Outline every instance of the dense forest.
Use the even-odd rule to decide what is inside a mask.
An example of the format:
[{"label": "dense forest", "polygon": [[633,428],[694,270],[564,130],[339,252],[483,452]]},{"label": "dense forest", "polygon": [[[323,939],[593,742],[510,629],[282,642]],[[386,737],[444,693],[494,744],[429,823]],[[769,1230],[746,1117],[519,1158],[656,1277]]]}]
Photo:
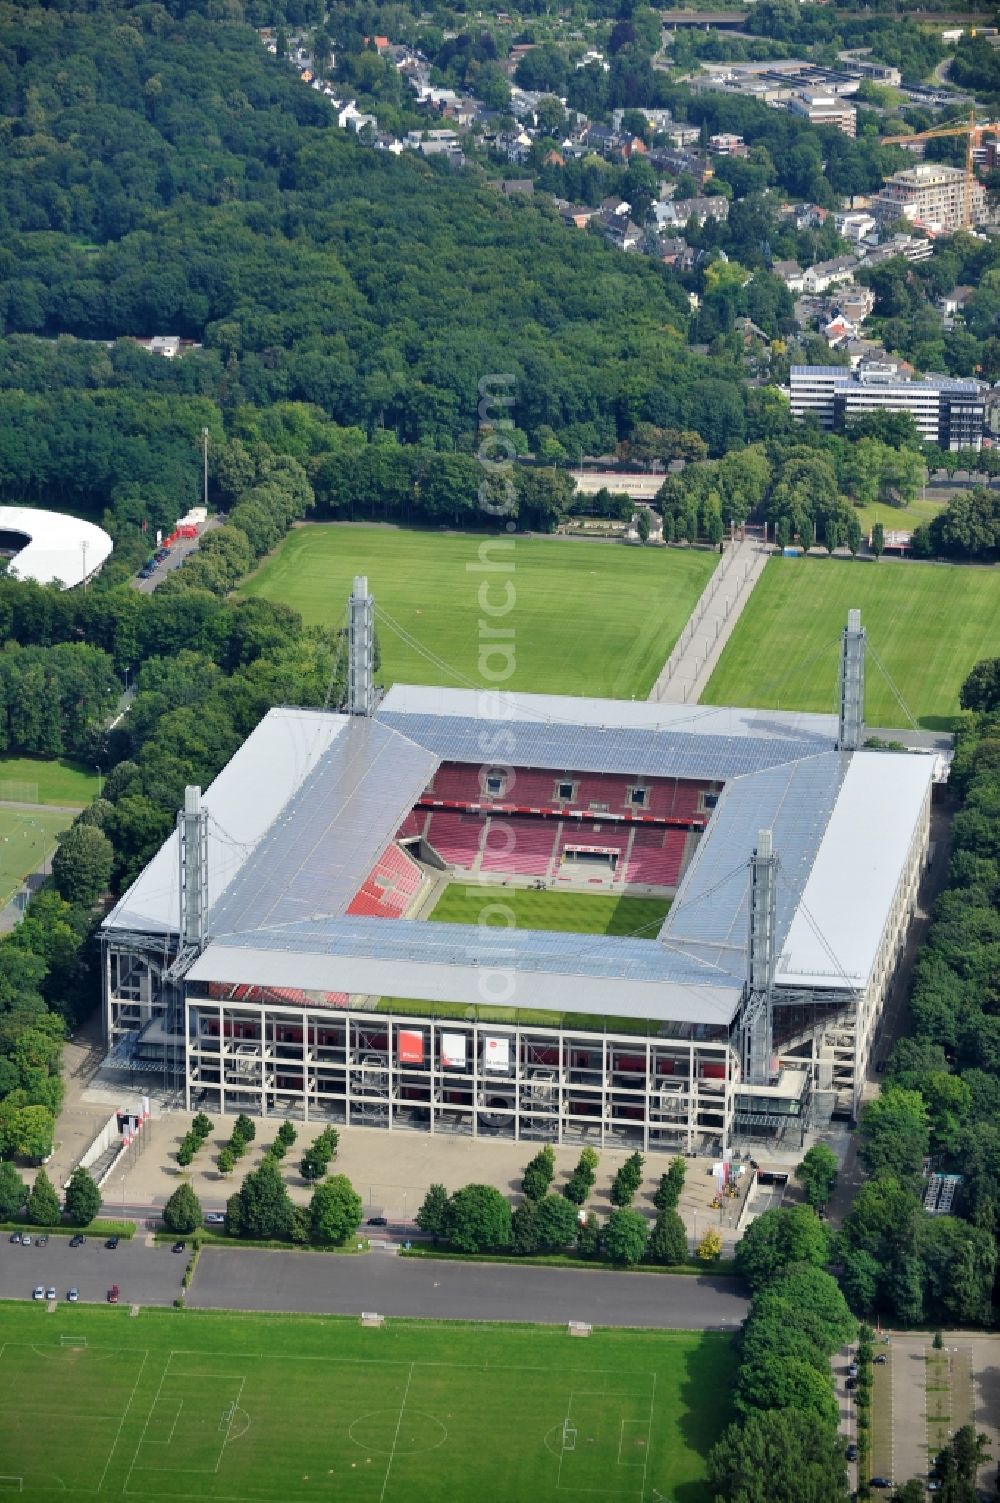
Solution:
[{"label": "dense forest", "polygon": [[[157,379],[164,402],[199,391],[226,413],[283,400],[313,401],[338,423],[441,449],[472,445],[481,378],[511,373],[511,419],[530,438],[549,425],[573,451],[602,452],[641,419],[700,431],[719,454],[744,437],[743,396],[738,376],[686,350],[687,296],[674,276],[641,257],[623,257],[594,237],[567,229],[547,203],[500,201],[478,172],[452,173],[417,157],[373,152],[336,127],[333,111],[244,27],[188,15],[181,24],[161,9],[122,2],[94,14],[6,6],[0,12],[0,96],[7,168],[0,184],[0,320],[7,331],[103,340],[168,332],[204,343],[205,352]],[[117,358],[101,349],[102,369]],[[22,429],[31,444],[30,411]]]}]

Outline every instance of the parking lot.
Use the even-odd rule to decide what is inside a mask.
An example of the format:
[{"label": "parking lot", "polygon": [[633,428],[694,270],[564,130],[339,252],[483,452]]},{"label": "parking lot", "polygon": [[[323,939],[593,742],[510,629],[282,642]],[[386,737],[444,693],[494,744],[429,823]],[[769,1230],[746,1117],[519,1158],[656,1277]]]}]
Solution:
[{"label": "parking lot", "polygon": [[145,1240],[121,1241],[115,1251],[105,1248],[103,1240],[90,1238],[80,1247],[71,1247],[67,1235],[52,1236],[46,1245],[40,1246],[33,1240],[30,1247],[9,1243],[9,1234],[0,1234],[0,1299],[31,1299],[35,1286],[55,1287],[59,1301],[65,1301],[69,1288],[78,1288],[80,1302],[103,1303],[112,1284],[119,1285],[121,1304],[170,1304],[181,1291],[181,1281],[188,1259],[172,1253],[169,1245],[146,1246]]}]

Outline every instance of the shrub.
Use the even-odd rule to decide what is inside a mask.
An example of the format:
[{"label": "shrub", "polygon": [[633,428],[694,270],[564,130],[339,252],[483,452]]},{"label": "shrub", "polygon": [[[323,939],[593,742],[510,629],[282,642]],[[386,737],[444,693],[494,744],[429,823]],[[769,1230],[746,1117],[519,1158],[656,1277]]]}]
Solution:
[{"label": "shrub", "polygon": [[686,1229],[678,1213],[671,1208],[660,1212],[649,1238],[647,1256],[653,1261],[667,1265],[679,1266],[687,1261],[688,1253],[688,1242]]},{"label": "shrub", "polygon": [[238,1139],[247,1144],[255,1140],[256,1130],[254,1121],[247,1114],[242,1113],[237,1117],[232,1130],[230,1142],[234,1143]]},{"label": "shrub", "polygon": [[224,1175],[231,1172],[235,1164],[235,1156],[231,1147],[227,1146],[220,1151],[217,1161],[219,1172]]},{"label": "shrub", "polygon": [[722,1239],[720,1233],[714,1228],[709,1228],[699,1243],[697,1249],[697,1257],[704,1262],[714,1262],[720,1255],[722,1250]]},{"label": "shrub", "polygon": [[647,1240],[647,1223],[640,1213],[630,1209],[618,1208],[612,1211],[603,1230],[601,1241],[602,1249],[611,1262],[624,1266],[631,1266],[641,1261],[645,1252]]},{"label": "shrub", "polygon": [[522,1182],[522,1189],[525,1196],[532,1201],[539,1201],[546,1195],[555,1173],[555,1151],[549,1146],[544,1146],[526,1166]]},{"label": "shrub", "polygon": [[190,1132],[198,1141],[203,1141],[208,1138],[214,1129],[214,1124],[205,1113],[199,1112],[192,1121]]}]

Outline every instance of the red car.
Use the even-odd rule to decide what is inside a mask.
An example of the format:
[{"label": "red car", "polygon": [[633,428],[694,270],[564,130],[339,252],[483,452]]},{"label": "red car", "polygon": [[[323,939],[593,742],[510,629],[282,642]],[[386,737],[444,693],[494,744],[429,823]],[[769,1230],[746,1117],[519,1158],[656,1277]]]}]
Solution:
[{"label": "red car", "polygon": [[117,1304],[119,1301],[119,1287],[116,1283],[108,1290],[107,1297],[107,1302],[110,1304]]}]

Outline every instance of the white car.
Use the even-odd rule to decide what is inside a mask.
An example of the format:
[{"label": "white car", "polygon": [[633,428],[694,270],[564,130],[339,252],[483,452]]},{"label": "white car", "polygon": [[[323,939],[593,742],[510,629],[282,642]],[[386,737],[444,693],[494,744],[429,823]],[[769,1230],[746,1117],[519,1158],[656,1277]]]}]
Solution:
[{"label": "white car", "polygon": [[37,1301],[44,1300],[45,1296],[45,1290],[43,1286],[36,1286],[33,1291],[33,1299]]},{"label": "white car", "polygon": [[68,1289],[67,1298],[68,1302],[78,1302],[79,1298],[79,1290],[75,1287]]},{"label": "white car", "polygon": [[205,1213],[204,1218],[204,1222],[206,1226],[221,1225],[225,1225],[225,1213],[210,1211]]},{"label": "white car", "polygon": [[57,1294],[55,1287],[49,1287],[46,1292],[46,1300],[56,1300]]}]

